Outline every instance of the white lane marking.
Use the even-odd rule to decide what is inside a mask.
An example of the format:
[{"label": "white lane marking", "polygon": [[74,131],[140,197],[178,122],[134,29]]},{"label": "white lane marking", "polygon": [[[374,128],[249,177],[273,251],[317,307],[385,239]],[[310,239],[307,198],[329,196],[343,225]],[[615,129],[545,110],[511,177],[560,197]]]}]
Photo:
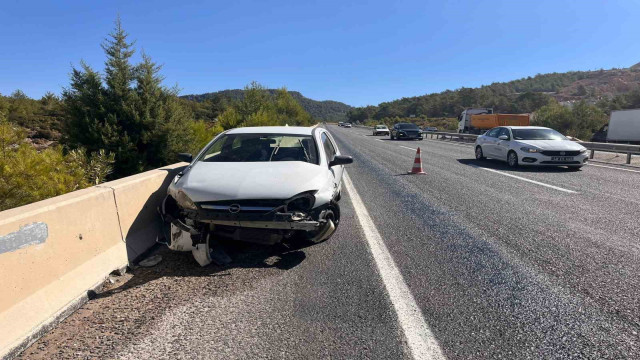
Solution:
[{"label": "white lane marking", "polygon": [[485,170],[489,171],[506,176],[514,178],[535,184],[542,186],[569,193],[578,193],[575,191],[571,190],[544,183],[518,176],[503,172],[498,170],[472,165],[474,167]]},{"label": "white lane marking", "polygon": [[607,168],[614,169],[631,172],[640,173],[640,171],[623,168],[616,167],[610,166],[601,165],[597,164],[589,163],[586,165],[593,166]]},{"label": "white lane marking", "polygon": [[411,150],[415,151],[418,149],[414,148],[408,147],[400,145],[398,146],[400,147]]},{"label": "white lane marking", "polygon": [[380,139],[376,139],[374,140],[384,142],[384,140]]},{"label": "white lane marking", "polygon": [[385,287],[392,303],[412,355],[414,359],[445,359],[437,340],[434,336],[424,318],[422,313],[394,261],[368,212],[346,172],[344,176],[344,182],[359,221]]},{"label": "white lane marking", "polygon": [[455,142],[432,139],[424,139],[431,142],[436,142],[440,144],[454,145],[459,146],[472,146],[476,143],[471,143]]}]

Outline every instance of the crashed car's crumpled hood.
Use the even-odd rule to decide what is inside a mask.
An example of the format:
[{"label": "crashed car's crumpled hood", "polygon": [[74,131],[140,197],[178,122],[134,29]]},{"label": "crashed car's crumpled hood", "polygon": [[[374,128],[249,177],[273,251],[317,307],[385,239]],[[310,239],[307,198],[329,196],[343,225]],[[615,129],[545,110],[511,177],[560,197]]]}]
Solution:
[{"label": "crashed car's crumpled hood", "polygon": [[281,162],[197,162],[177,184],[177,188],[181,188],[193,202],[243,199],[287,199],[302,192],[313,190],[320,190],[327,182],[327,169],[314,164],[298,161],[285,161]]}]

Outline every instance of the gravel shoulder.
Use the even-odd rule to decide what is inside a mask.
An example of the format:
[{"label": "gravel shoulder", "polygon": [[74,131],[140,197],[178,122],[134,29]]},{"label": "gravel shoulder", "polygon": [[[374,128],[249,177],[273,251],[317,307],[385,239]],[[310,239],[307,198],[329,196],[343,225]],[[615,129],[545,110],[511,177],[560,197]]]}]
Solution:
[{"label": "gravel shoulder", "polygon": [[337,232],[329,241],[310,247],[265,246],[240,243],[225,243],[225,248],[234,261],[230,266],[221,267],[212,265],[202,268],[197,265],[190,254],[159,249],[164,261],[152,268],[138,268],[110,283],[92,300],[23,352],[21,359],[222,359],[376,358],[401,359],[405,357],[405,349],[396,318],[355,219],[348,196],[344,193],[342,202],[342,222]]}]

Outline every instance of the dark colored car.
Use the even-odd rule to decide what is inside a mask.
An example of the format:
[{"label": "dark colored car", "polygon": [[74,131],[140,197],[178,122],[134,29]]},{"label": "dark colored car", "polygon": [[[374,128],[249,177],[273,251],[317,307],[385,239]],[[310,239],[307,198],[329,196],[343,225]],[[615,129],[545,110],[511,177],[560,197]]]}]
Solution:
[{"label": "dark colored car", "polygon": [[390,135],[390,140],[401,139],[413,139],[413,140],[417,139],[421,140],[423,139],[421,130],[416,124],[410,123],[397,123],[391,128]]}]

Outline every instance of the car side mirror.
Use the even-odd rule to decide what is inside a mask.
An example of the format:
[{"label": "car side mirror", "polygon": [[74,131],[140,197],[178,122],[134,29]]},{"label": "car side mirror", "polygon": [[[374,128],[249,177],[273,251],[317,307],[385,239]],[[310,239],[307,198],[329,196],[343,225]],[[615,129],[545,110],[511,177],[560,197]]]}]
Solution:
[{"label": "car side mirror", "polygon": [[193,155],[190,153],[179,153],[178,155],[178,159],[184,162],[186,162],[191,163],[193,160]]},{"label": "car side mirror", "polygon": [[341,155],[335,155],[332,161],[329,162],[329,167],[332,167],[338,165],[344,165],[353,163],[353,159],[351,156]]},{"label": "car side mirror", "polygon": [[509,140],[509,137],[506,135],[502,135],[498,137],[500,138],[498,139],[503,140]]}]

